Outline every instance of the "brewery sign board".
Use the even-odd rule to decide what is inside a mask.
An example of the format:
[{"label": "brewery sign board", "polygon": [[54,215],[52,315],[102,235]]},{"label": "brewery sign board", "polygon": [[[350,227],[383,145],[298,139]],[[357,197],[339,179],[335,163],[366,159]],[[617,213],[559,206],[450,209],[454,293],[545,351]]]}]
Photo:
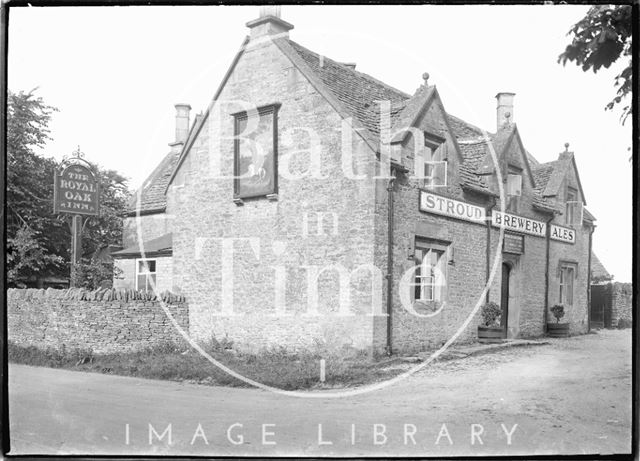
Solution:
[{"label": "brewery sign board", "polygon": [[524,233],[540,237],[546,237],[546,223],[528,218],[494,210],[492,214],[492,225],[495,227],[504,227],[504,229],[514,231],[520,233]]},{"label": "brewery sign board", "polygon": [[422,190],[420,192],[419,207],[420,211],[478,223],[484,223],[486,218],[486,213],[484,208],[479,206],[445,197]]},{"label": "brewery sign board", "polygon": [[78,164],[71,164],[55,175],[54,188],[54,212],[81,215],[95,216],[99,214],[99,186],[98,182],[90,168],[86,166]]},{"label": "brewery sign board", "polygon": [[552,224],[550,230],[550,238],[554,240],[566,243],[574,244],[576,241],[576,232],[574,229]]}]

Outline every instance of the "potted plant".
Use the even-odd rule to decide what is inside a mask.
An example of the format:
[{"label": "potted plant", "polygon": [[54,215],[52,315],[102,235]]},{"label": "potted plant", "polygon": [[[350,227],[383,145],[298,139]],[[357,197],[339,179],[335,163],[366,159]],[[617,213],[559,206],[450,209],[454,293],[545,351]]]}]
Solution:
[{"label": "potted plant", "polygon": [[494,302],[487,302],[482,307],[482,325],[478,326],[478,340],[482,343],[499,343],[503,341],[504,334],[504,330],[500,325],[500,321],[502,313],[502,310],[498,304]]},{"label": "potted plant", "polygon": [[554,337],[565,337],[569,336],[569,323],[560,323],[560,319],[564,317],[565,313],[564,306],[560,304],[556,304],[550,309],[553,315],[556,319],[556,323],[547,323],[547,331],[549,336]]}]

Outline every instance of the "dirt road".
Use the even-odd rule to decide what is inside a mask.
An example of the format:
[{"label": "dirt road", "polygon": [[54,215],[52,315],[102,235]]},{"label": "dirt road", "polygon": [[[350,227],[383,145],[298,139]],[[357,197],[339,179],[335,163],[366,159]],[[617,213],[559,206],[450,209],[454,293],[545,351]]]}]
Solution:
[{"label": "dirt road", "polygon": [[12,454],[160,454],[243,455],[392,456],[584,453],[629,453],[631,441],[631,330],[623,330],[555,340],[545,346],[517,348],[461,360],[438,363],[392,387],[356,397],[337,399],[304,399],[280,396],[263,390],[212,387],[11,365],[9,379]]}]

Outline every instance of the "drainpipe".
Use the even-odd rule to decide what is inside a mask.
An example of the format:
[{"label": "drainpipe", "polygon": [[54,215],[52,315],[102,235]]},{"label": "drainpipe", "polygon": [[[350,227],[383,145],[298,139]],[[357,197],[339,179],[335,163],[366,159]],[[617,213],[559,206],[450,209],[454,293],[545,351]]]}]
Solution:
[{"label": "drainpipe", "polygon": [[387,282],[386,305],[387,321],[386,342],[386,346],[385,350],[387,355],[391,357],[392,351],[392,310],[393,272],[393,239],[394,217],[394,201],[393,197],[394,183],[396,178],[395,173],[393,169],[387,186],[388,200],[388,230],[387,253],[387,271],[386,278]]},{"label": "drainpipe", "polygon": [[547,334],[548,309],[549,307],[549,284],[550,244],[550,224],[555,216],[555,211],[550,219],[546,221],[546,260],[545,264],[546,268],[545,275],[545,300],[544,307],[543,326],[543,330],[544,334]]},{"label": "drainpipe", "polygon": [[[592,236],[596,226],[592,224],[589,231],[589,245],[588,262],[587,285],[587,303],[588,325],[588,332],[592,331],[591,330],[591,288],[590,290],[591,281],[592,247]],[[603,321],[604,323],[604,316]]]},{"label": "drainpipe", "polygon": [[[485,209],[486,223],[486,230],[487,228],[486,237],[486,268],[485,284],[488,284],[490,275],[490,269],[491,247],[491,222],[489,218],[489,212],[496,206],[497,202],[496,197],[492,197],[492,203]],[[489,302],[490,295],[490,291],[488,287],[487,288],[486,297],[485,301]]]}]

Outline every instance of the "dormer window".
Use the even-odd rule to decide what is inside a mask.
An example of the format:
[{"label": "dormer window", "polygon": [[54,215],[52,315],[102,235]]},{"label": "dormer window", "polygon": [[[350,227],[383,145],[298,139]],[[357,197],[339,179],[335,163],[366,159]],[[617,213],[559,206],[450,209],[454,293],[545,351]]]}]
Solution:
[{"label": "dormer window", "polygon": [[506,193],[507,211],[510,212],[517,213],[519,206],[519,200],[522,194],[522,170],[515,167],[509,167],[509,171],[506,180],[505,195]]},{"label": "dormer window", "polygon": [[447,187],[447,148],[446,139],[438,136],[425,133],[425,145],[423,153],[423,172],[424,184],[426,188]]},{"label": "dormer window", "polygon": [[573,226],[576,225],[582,225],[582,202],[578,200],[578,194],[577,189],[571,187],[567,187],[566,199],[565,212],[565,224]]}]

